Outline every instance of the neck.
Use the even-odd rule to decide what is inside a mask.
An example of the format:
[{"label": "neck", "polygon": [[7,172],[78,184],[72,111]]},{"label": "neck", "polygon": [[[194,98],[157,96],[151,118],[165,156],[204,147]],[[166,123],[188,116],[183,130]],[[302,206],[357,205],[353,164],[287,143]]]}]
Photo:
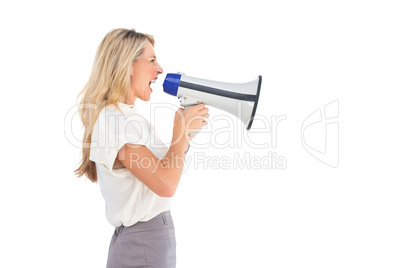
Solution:
[{"label": "neck", "polygon": [[131,105],[135,105],[135,102],[137,98],[133,96],[130,96],[124,100],[124,103]]}]

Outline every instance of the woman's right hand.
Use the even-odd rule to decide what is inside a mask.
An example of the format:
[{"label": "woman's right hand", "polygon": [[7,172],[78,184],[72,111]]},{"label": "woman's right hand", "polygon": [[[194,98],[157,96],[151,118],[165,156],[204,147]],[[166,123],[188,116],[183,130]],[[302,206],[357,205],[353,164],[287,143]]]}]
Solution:
[{"label": "woman's right hand", "polygon": [[177,110],[175,114],[174,125],[174,133],[173,133],[175,140],[185,138],[190,140],[195,137],[199,130],[207,124],[207,120],[209,116],[209,109],[204,106],[206,105],[202,103],[185,109],[181,108]]}]

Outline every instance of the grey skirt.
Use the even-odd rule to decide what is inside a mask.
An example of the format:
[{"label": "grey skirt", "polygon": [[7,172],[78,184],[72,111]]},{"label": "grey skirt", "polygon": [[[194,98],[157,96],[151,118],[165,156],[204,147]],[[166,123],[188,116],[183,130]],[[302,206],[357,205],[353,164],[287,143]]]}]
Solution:
[{"label": "grey skirt", "polygon": [[139,222],[129,227],[121,226],[116,228],[111,240],[109,250],[107,264],[107,268],[138,268],[142,267],[153,268],[172,268],[176,267],[176,248],[175,231],[173,222],[170,211],[166,211],[146,222]]}]

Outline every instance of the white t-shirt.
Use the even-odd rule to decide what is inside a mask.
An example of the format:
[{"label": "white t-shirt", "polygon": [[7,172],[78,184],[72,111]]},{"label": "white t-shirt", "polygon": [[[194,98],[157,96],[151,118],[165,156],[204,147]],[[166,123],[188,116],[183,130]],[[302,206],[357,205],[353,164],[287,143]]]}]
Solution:
[{"label": "white t-shirt", "polygon": [[[166,146],[160,139],[151,124],[138,113],[135,106],[122,103],[117,103],[124,114],[123,116],[114,106],[107,106],[100,113],[93,129],[89,160],[96,162],[96,167],[98,182],[101,192],[106,204],[105,210],[107,219],[111,225],[117,227],[122,225],[126,226],[130,226],[140,221],[148,221],[160,213],[166,211],[170,210],[171,198],[161,197],[157,195],[139,180],[127,169],[123,166],[113,168],[114,163],[118,152],[126,143],[145,145],[157,158],[162,159],[166,154],[168,150]],[[133,157],[134,164],[141,164],[141,159]]]}]

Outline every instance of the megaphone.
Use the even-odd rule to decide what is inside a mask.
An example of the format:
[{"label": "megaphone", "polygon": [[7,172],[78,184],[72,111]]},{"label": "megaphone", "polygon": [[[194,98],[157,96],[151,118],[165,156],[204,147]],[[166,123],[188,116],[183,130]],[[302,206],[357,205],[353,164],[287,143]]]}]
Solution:
[{"label": "megaphone", "polygon": [[262,79],[261,75],[256,79],[252,81],[244,83],[231,83],[221,82],[193,77],[180,73],[168,73],[163,84],[164,92],[171,95],[181,98],[181,104],[184,108],[202,103],[225,111],[232,114],[240,119],[246,127],[248,131],[251,127],[256,111],[261,87]]}]

